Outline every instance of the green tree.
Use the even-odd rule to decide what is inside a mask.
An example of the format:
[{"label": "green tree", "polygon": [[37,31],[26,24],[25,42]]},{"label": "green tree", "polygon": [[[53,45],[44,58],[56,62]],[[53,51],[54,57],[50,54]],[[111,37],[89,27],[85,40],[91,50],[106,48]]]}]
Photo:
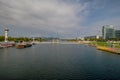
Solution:
[{"label": "green tree", "polygon": [[4,36],[0,36],[0,41],[4,41],[5,37]]}]

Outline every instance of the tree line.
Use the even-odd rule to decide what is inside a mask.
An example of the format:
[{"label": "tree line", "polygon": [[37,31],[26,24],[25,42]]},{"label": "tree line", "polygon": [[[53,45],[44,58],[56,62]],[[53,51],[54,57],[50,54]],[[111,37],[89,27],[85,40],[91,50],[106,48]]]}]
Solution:
[{"label": "tree line", "polygon": [[[16,42],[21,41],[33,41],[33,39],[28,37],[8,37],[8,41],[12,41]],[[0,36],[0,42],[3,42],[5,40],[5,36]],[[44,41],[44,39],[40,38],[35,38],[35,41]]]}]

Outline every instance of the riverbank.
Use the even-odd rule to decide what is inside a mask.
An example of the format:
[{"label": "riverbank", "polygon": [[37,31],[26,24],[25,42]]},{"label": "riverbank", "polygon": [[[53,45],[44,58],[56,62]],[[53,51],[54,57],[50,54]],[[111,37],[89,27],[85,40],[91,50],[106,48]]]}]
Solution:
[{"label": "riverbank", "polygon": [[120,54],[120,49],[118,48],[113,48],[102,46],[97,46],[96,48],[99,50],[107,51],[108,52]]},{"label": "riverbank", "polygon": [[111,42],[113,43],[109,42],[91,42],[90,45],[91,45],[95,47],[96,47],[96,49],[109,52],[114,53],[120,54],[120,44],[119,43],[115,43]]}]

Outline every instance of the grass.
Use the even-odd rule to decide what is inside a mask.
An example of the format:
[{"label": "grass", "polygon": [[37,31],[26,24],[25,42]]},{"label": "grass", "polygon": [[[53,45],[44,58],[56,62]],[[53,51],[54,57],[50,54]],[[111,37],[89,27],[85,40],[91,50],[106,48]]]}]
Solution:
[{"label": "grass", "polygon": [[111,47],[120,48],[120,45],[119,44],[115,44],[104,42],[98,42],[94,41],[93,43],[92,41],[92,44],[100,46]]}]

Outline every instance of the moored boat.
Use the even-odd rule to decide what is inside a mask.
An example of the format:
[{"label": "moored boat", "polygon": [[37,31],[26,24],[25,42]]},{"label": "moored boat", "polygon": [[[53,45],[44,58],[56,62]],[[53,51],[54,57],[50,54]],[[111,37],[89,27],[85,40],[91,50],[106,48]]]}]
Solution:
[{"label": "moored boat", "polygon": [[31,44],[27,44],[26,43],[25,48],[30,47],[33,45]]},{"label": "moored boat", "polygon": [[16,46],[17,49],[21,49],[25,48],[30,47],[33,45],[29,43],[18,43]]},{"label": "moored boat", "polygon": [[23,44],[18,44],[17,43],[16,48],[19,49],[25,48],[25,45]]},{"label": "moored boat", "polygon": [[0,47],[5,48],[12,47],[16,45],[14,43],[4,42],[2,43],[0,43]]}]

